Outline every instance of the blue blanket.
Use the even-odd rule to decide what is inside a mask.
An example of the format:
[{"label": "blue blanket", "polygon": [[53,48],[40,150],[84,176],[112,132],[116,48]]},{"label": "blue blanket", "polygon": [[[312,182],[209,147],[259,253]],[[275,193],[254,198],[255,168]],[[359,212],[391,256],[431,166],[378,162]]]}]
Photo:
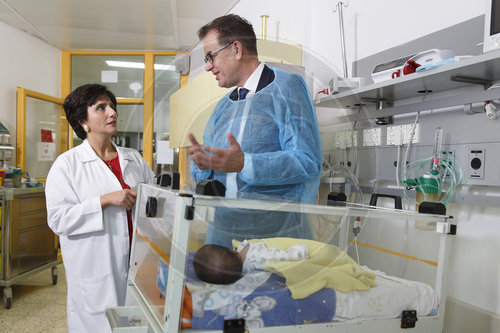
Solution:
[{"label": "blue blanket", "polygon": [[223,329],[224,319],[245,319],[247,329],[262,327],[296,325],[311,323],[327,322],[332,320],[335,314],[336,297],[334,289],[323,289],[303,299],[296,300],[291,297],[291,293],[286,286],[284,278],[277,275],[261,271],[251,272],[232,285],[226,286],[205,284],[197,279],[192,268],[192,254],[189,255],[187,270],[187,284],[193,297],[193,329]]}]

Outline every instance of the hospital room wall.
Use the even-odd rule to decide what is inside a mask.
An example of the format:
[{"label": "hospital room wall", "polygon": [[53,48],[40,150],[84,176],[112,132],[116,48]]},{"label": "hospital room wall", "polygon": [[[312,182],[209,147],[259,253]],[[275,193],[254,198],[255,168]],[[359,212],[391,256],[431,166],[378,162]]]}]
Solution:
[{"label": "hospital room wall", "polygon": [[[448,287],[448,302],[445,332],[466,332],[472,327],[478,332],[494,332],[500,325],[500,263],[496,257],[499,252],[500,240],[499,208],[492,204],[481,206],[464,203],[454,203],[449,206],[449,211],[459,224],[458,232],[454,245]],[[389,0],[379,1],[361,0],[349,2],[349,6],[343,9],[348,70],[351,77],[352,62],[365,58],[454,25],[476,18],[485,12],[484,1],[453,0],[431,1],[417,5],[409,0]],[[242,0],[230,11],[243,16],[251,21],[258,36],[262,34],[261,14],[269,15],[267,27],[267,39],[303,45],[304,51],[304,64],[307,73],[313,77],[315,92],[324,89],[334,74],[342,75],[342,61],[338,13],[332,12],[338,1],[315,0],[311,2],[279,0],[272,1],[258,0]],[[468,118],[462,113],[420,118],[425,134],[431,137],[437,124],[448,122],[448,143],[461,138],[463,145],[456,148],[461,152],[467,142],[487,142],[486,131],[471,131],[467,129],[495,127],[488,133],[498,133],[498,125],[478,115]],[[415,156],[427,157],[433,144],[427,142],[414,151]],[[377,164],[377,153],[366,149],[362,156],[367,163]],[[392,148],[379,150],[378,159],[382,160],[387,156],[392,160],[396,150]],[[381,174],[373,173],[373,178],[393,179],[393,175],[384,174],[392,169],[379,165],[377,170],[386,170]],[[323,142],[324,150],[332,149],[331,141]],[[322,133],[323,140],[332,138],[332,133]],[[498,145],[492,144],[489,151],[498,151]],[[425,19],[420,15],[425,9]],[[450,117],[455,117],[453,122],[449,122]],[[497,191],[498,185],[491,189]],[[455,130],[451,138],[449,133]]]},{"label": "hospital room wall", "polygon": [[[348,75],[352,75],[352,62],[369,56],[395,46],[480,15],[485,13],[483,1],[454,0],[426,1],[417,5],[411,0],[385,0],[381,1],[360,0],[356,1],[342,1],[349,6],[343,9],[346,57],[348,64]],[[247,18],[253,25],[258,39],[262,34],[261,15],[268,15],[267,26],[267,39],[286,43],[301,44],[304,50],[303,59],[307,74],[313,76],[314,86],[312,90],[316,92],[326,88],[333,74],[342,75],[343,71],[338,12],[333,12],[338,0],[315,0],[311,1],[293,0],[240,0],[231,12]],[[429,7],[425,12],[425,24],[421,15],[415,13]]]},{"label": "hospital room wall", "polygon": [[[1,43],[0,62],[0,117],[1,121],[7,128],[11,135],[11,143],[15,148],[16,140],[16,87],[21,87],[46,94],[52,96],[59,97],[60,86],[61,56],[60,50],[49,45],[43,41],[19,30],[13,28],[0,21],[0,39]],[[15,154],[12,160],[6,163],[11,166],[15,165]]]}]

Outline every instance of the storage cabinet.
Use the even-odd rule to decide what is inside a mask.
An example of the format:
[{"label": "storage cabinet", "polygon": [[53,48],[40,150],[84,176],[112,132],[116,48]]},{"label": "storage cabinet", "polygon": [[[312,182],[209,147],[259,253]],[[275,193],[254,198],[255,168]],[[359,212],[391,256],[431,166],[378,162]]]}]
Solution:
[{"label": "storage cabinet", "polygon": [[10,308],[12,297],[11,285],[15,284],[18,280],[48,268],[52,268],[52,284],[57,283],[57,272],[54,266],[58,264],[57,257],[57,248],[54,234],[47,225],[47,215],[45,203],[44,188],[28,189],[15,189],[5,189],[0,192],[2,196],[2,226],[0,286],[4,286],[4,297],[7,307]]}]

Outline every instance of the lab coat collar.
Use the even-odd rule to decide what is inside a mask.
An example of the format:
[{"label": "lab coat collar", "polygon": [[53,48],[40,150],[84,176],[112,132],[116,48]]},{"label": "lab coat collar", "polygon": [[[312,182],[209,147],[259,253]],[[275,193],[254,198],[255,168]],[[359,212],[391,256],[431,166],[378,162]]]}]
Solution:
[{"label": "lab coat collar", "polygon": [[[81,153],[81,158],[82,162],[86,162],[95,160],[99,159],[99,158],[93,149],[90,145],[87,139],[85,139],[81,145],[78,147],[81,147],[82,152]],[[124,161],[132,160],[133,159],[128,150],[124,149],[120,147],[116,146],[116,144],[112,142],[112,144],[117,151],[118,153],[120,162],[123,160]],[[123,163],[120,163],[121,164],[123,165]]]}]

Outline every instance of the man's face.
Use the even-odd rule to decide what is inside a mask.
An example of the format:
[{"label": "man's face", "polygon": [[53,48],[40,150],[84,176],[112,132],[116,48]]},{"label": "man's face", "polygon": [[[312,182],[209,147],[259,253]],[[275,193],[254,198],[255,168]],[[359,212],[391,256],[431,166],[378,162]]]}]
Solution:
[{"label": "man's face", "polygon": [[205,63],[205,70],[212,72],[218,82],[218,86],[227,88],[235,86],[238,82],[237,75],[237,70],[238,62],[234,55],[233,45],[223,45],[218,42],[218,33],[214,30],[210,30],[202,41],[203,43],[204,54],[207,55],[210,51],[211,57],[206,57],[210,60]]}]

